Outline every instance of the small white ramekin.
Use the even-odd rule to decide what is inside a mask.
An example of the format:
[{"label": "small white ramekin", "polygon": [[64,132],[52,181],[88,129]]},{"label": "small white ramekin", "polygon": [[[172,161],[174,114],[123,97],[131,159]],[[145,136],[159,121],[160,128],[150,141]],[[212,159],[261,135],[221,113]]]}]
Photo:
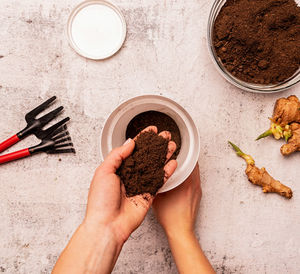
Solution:
[{"label": "small white ramekin", "polygon": [[102,160],[104,159],[113,148],[120,146],[125,142],[125,134],[128,123],[137,115],[143,112],[152,110],[161,112],[166,114],[173,118],[180,130],[182,141],[181,149],[177,158],[178,166],[175,172],[163,187],[159,191],[158,193],[169,191],[182,183],[192,172],[198,160],[200,149],[200,142],[197,128],[190,115],[177,103],[163,96],[149,95],[145,95],[132,98],[118,106],[109,116],[104,125],[101,135],[100,147]]},{"label": "small white ramekin", "polygon": [[[104,0],[86,0],[81,3],[74,8],[69,17],[67,25],[67,35],[70,46],[80,55],[89,59],[96,60],[102,60],[110,57],[116,54],[121,48],[125,40],[127,31],[125,19],[120,9],[112,4]],[[80,11],[81,11],[87,7],[92,6],[98,6],[105,6],[111,9],[119,19],[122,25],[121,36],[119,43],[116,46],[112,47],[109,53],[95,55],[84,48],[80,48],[76,43],[73,36],[72,31],[73,24],[74,20]]]}]

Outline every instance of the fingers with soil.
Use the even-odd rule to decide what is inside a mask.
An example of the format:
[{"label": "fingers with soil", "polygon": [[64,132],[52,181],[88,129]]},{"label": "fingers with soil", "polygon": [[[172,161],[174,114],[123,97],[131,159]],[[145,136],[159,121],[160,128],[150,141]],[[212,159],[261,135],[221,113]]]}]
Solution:
[{"label": "fingers with soil", "polygon": [[166,162],[170,159],[176,150],[177,147],[175,142],[173,141],[169,141],[168,146],[168,151],[166,157]]},{"label": "fingers with soil", "polygon": [[141,133],[148,132],[152,131],[153,132],[157,134],[158,131],[156,126],[149,126],[147,127],[140,132],[136,137],[135,135],[134,141],[136,141],[136,140]]},{"label": "fingers with soil", "polygon": [[168,131],[163,131],[159,133],[159,137],[160,136],[170,141],[171,139],[171,133]]},{"label": "fingers with soil", "polygon": [[172,160],[170,161],[166,164],[164,168],[165,174],[164,179],[164,183],[166,183],[166,182],[171,176],[173,174],[177,167],[177,162],[176,160]]},{"label": "fingers with soil", "polygon": [[99,167],[101,170],[110,173],[115,173],[122,163],[122,161],[126,159],[133,151],[135,146],[135,142],[131,139],[127,139],[130,140],[122,146],[114,149],[112,150],[103,162]]}]

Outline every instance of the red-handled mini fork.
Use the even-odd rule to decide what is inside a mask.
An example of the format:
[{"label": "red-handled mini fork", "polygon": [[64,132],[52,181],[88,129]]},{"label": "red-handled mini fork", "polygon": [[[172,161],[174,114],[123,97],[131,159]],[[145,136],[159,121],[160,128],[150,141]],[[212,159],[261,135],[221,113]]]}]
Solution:
[{"label": "red-handled mini fork", "polygon": [[17,135],[17,134],[13,136],[4,141],[5,142],[0,143],[0,152],[1,152],[10,147],[19,141],[20,139]]},{"label": "red-handled mini fork", "polygon": [[41,139],[45,138],[50,132],[58,128],[70,118],[67,118],[60,122],[51,127],[51,129],[43,130],[42,128],[57,116],[63,109],[62,105],[49,113],[38,119],[35,117],[44,110],[53,102],[56,100],[56,96],[54,96],[49,99],[31,111],[25,115],[25,119],[28,125],[22,130],[8,139],[1,143],[0,144],[0,152],[1,152],[28,136],[28,135],[33,134],[38,138]]}]

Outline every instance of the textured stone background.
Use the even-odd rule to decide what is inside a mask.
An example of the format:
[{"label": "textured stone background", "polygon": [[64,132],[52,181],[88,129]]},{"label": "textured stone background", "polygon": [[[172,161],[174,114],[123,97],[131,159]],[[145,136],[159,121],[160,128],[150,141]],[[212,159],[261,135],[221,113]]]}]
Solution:
[{"label": "textured stone background", "polygon": [[[42,154],[22,161],[0,166],[0,273],[50,273],[59,254],[83,217],[89,185],[94,170],[99,163],[99,136],[105,119],[118,104],[131,97],[143,94],[160,94],[175,100],[189,111],[200,129],[201,143],[200,163],[203,195],[199,217],[196,228],[202,247],[218,273],[300,273],[300,200],[299,167],[300,153],[285,159],[279,153],[281,142],[270,138],[254,143],[255,136],[268,127],[274,101],[280,96],[292,94],[300,95],[300,86],[281,94],[265,95],[247,93],[233,87],[218,74],[208,56],[206,36],[206,25],[212,1],[187,0],[149,1],[138,0],[114,1],[124,12],[128,26],[128,35],[123,49],[111,59],[100,62],[91,61],[80,57],[68,46],[65,31],[68,14],[79,1],[75,0],[54,1],[28,0],[0,0],[0,63],[0,140],[11,135],[24,126],[24,114],[38,103],[55,94],[59,97],[59,103],[65,106],[65,114],[72,118],[69,128],[78,153],[76,157],[67,155],[57,156]],[[132,236],[124,247],[114,273],[176,273],[176,269],[163,233],[151,211],[143,224]],[[245,163],[236,156],[227,144],[229,138],[255,157],[259,166],[266,166],[273,176],[285,182],[294,190],[294,198],[288,201],[277,195],[264,195],[260,189],[248,183],[244,174]],[[13,149],[24,147],[37,141],[31,136]]]}]

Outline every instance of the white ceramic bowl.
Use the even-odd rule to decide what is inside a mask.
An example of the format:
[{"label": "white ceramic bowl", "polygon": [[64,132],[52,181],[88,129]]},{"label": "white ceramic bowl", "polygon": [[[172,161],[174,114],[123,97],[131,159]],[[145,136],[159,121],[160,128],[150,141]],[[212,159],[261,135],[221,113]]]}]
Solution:
[{"label": "white ceramic bowl", "polygon": [[178,166],[176,170],[169,180],[163,186],[158,193],[169,191],[182,183],[190,175],[194,168],[198,159],[200,151],[200,142],[197,128],[189,114],[177,103],[163,96],[149,95],[145,95],[132,98],[118,106],[110,115],[106,121],[101,134],[101,145],[100,143],[102,161],[114,147],[121,146],[125,141],[125,135],[127,126],[132,119],[137,115],[143,112],[152,110],[161,112],[166,114],[173,118],[180,130],[182,141],[181,149],[177,158]]}]

